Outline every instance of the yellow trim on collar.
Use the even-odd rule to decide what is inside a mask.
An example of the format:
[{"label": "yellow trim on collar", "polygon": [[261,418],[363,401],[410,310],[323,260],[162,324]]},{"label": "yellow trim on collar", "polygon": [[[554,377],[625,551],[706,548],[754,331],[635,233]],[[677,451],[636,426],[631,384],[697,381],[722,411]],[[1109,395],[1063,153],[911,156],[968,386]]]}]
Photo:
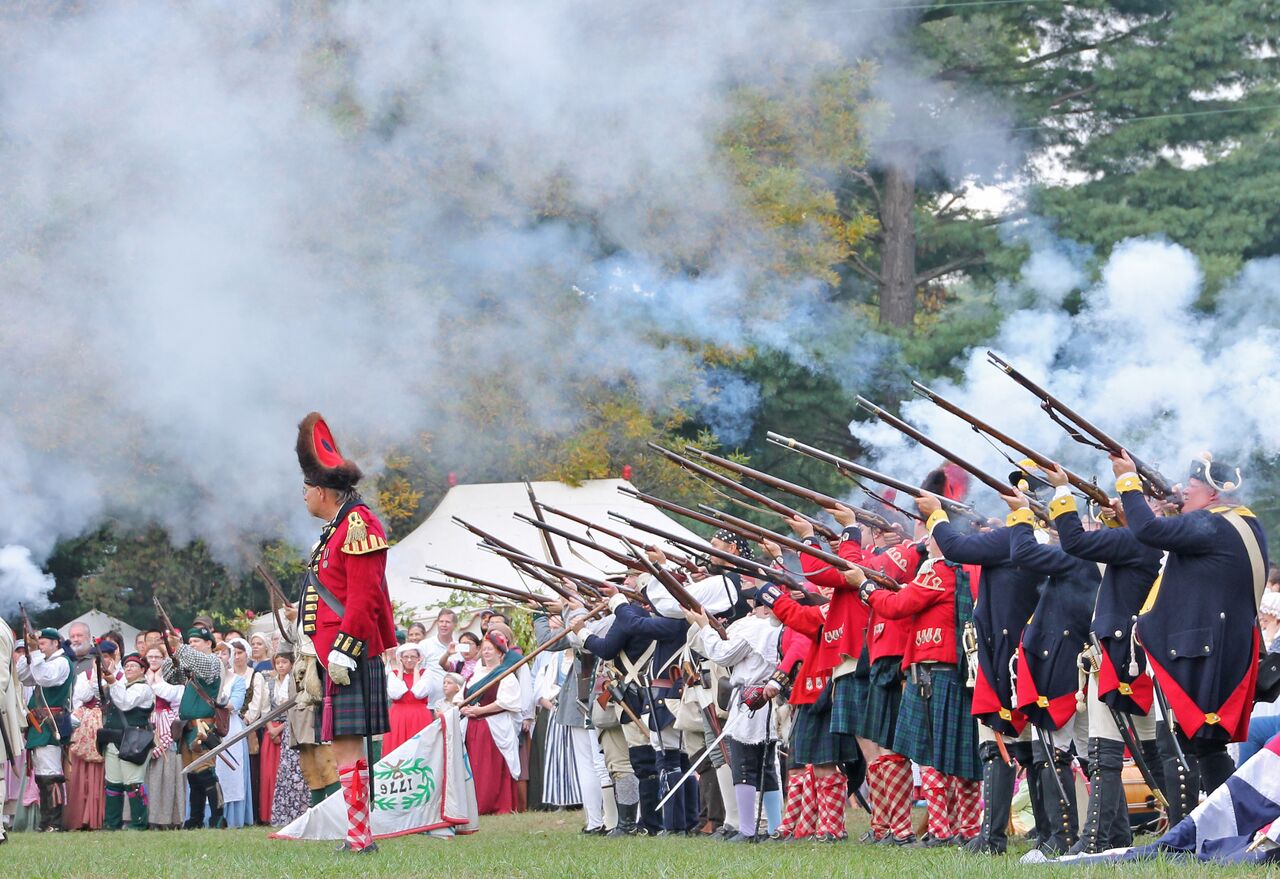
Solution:
[{"label": "yellow trim on collar", "polygon": [[930,515],[926,523],[927,530],[931,533],[936,525],[943,522],[949,522],[949,517],[944,509],[939,509]]},{"label": "yellow trim on collar", "polygon": [[1054,498],[1051,502],[1049,507],[1050,519],[1054,520],[1058,517],[1065,514],[1078,512],[1078,507],[1074,495],[1065,495],[1063,496]]},{"label": "yellow trim on collar", "polygon": [[1006,519],[1006,525],[1010,527],[1021,524],[1026,524],[1035,527],[1036,521],[1034,513],[1028,508],[1020,508],[1009,513]]}]

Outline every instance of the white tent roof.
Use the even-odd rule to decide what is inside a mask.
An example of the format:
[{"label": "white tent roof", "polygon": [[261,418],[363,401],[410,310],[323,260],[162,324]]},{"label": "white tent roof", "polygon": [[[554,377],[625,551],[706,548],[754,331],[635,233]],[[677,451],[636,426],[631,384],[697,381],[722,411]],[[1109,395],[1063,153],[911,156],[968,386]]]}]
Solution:
[{"label": "white tent roof", "polygon": [[[391,598],[417,609],[447,597],[443,589],[411,581],[411,576],[445,579],[425,568],[427,564],[518,588],[528,588],[505,559],[477,547],[477,539],[451,519],[457,516],[537,558],[546,558],[539,530],[513,517],[515,512],[533,516],[524,482],[460,485],[450,489],[428,519],[388,551],[387,576]],[[633,487],[622,479],[588,480],[576,488],[559,482],[532,482],[538,501],[636,538],[641,543],[655,543],[653,536],[636,531],[608,517],[609,510],[700,543],[699,536],[657,509],[618,492],[619,486]],[[584,574],[599,577],[602,572],[618,572],[620,565],[580,545],[555,537],[554,542],[563,566]],[[547,523],[575,534],[586,535],[586,528],[548,513]],[[616,540],[597,534],[596,541],[609,548],[626,551]],[[546,589],[531,581],[541,592]]]},{"label": "white tent roof", "polygon": [[113,630],[119,632],[124,639],[126,652],[131,651],[137,636],[142,631],[125,622],[98,610],[93,609],[66,623],[59,630],[65,639],[68,635],[70,626],[78,621],[87,624],[93,637],[98,638]]}]

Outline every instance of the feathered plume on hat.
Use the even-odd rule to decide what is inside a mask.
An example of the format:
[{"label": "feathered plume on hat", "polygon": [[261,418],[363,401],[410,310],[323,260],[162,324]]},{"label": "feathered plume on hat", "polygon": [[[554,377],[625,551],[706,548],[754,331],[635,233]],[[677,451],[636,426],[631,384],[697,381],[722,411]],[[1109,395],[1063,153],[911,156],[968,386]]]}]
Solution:
[{"label": "feathered plume on hat", "polygon": [[1192,461],[1189,476],[1207,484],[1217,491],[1223,493],[1231,493],[1239,490],[1243,483],[1242,475],[1240,469],[1224,463],[1214,461],[1213,456],[1209,451],[1205,451],[1197,458]]},{"label": "feathered plume on hat", "polygon": [[305,480],[308,484],[339,491],[349,491],[357,485],[363,474],[356,463],[344,458],[327,424],[319,412],[311,412],[300,422],[296,448],[298,459]]}]

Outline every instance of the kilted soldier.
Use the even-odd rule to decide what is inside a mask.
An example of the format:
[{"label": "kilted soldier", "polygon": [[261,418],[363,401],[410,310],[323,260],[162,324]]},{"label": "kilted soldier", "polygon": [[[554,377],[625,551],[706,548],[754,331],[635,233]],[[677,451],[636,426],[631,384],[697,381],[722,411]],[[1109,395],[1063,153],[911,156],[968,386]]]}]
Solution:
[{"label": "kilted soldier", "polygon": [[979,834],[981,813],[976,721],[972,715],[971,698],[960,671],[963,666],[961,633],[966,609],[971,603],[968,580],[960,566],[943,560],[935,542],[930,540],[930,555],[911,582],[896,592],[879,587],[856,570],[863,598],[882,618],[913,619],[912,634],[902,661],[908,673],[892,750],[913,760],[921,767],[921,786],[927,803],[928,831],[919,843],[925,848],[967,843]]},{"label": "kilted soldier", "polygon": [[312,412],[300,423],[296,449],[304,481],[304,501],[310,514],[326,523],[309,561],[299,606],[302,631],[314,642],[324,696],[318,718],[321,741],[330,740],[347,809],[348,824],[347,839],[340,850],[361,853],[376,851],[370,824],[370,768],[364,753],[365,741],[390,729],[383,652],[396,646],[394,618],[385,577],[387,550],[385,530],[356,490],[362,473],[358,465],[343,456],[328,426],[319,413]]},{"label": "kilted soldier", "polygon": [[1091,779],[1089,805],[1077,849],[1091,854],[1133,844],[1122,775],[1126,742],[1120,724],[1133,731],[1144,762],[1160,783],[1163,779],[1155,737],[1152,680],[1147,672],[1146,653],[1137,643],[1133,632],[1140,608],[1160,570],[1162,551],[1142,544],[1126,526],[1119,500],[1101,510],[1104,528],[1085,529],[1065,473],[1060,467],[1045,468],[1045,479],[1056,488],[1049,510],[1063,550],[1088,562],[1105,566],[1092,618],[1093,639],[1086,703],[1088,719],[1088,762]]},{"label": "kilted soldier", "polygon": [[29,724],[26,735],[26,744],[40,798],[40,827],[45,832],[61,831],[66,780],[63,768],[63,749],[69,742],[71,731],[68,707],[74,682],[72,662],[64,653],[59,632],[52,628],[44,628],[38,634],[28,633],[26,639],[26,656],[19,658],[17,665],[19,678],[23,684],[35,687],[28,703],[29,717],[35,720]]},{"label": "kilted soldier", "polygon": [[146,663],[138,653],[131,653],[123,659],[123,676],[112,683],[108,692],[111,705],[104,708],[103,735],[107,742],[105,757],[105,783],[106,801],[103,827],[108,830],[118,830],[122,828],[124,803],[128,799],[131,827],[144,831],[148,826],[147,796],[143,786],[146,778],[146,767],[153,742],[153,736],[143,736],[148,743],[140,749],[135,741],[122,753],[126,730],[137,730],[152,733],[151,716],[156,697],[145,677]]},{"label": "kilted soldier", "polygon": [[[769,792],[780,790],[777,769],[776,739],[772,722],[772,708],[764,694],[764,687],[777,667],[780,630],[777,619],[767,607],[762,604],[746,616],[733,622],[726,629],[727,639],[722,639],[707,625],[707,616],[686,610],[687,619],[696,629],[695,647],[707,660],[730,669],[730,683],[738,697],[734,699],[725,722],[739,823],[738,833],[727,841],[734,842],[755,842],[757,837],[756,798]],[[768,819],[769,828],[775,829],[782,819],[779,807]]]},{"label": "kilted soldier", "polygon": [[[910,759],[893,750],[897,720],[904,686],[903,659],[914,631],[912,618],[890,619],[870,607],[864,658],[860,663],[858,683],[865,688],[865,697],[859,694],[856,728],[859,744],[867,761],[866,775],[871,809],[871,827],[863,841],[903,845],[912,840],[911,805],[914,782]],[[897,532],[870,533],[871,529],[863,528],[864,541],[874,540],[879,545],[862,559],[864,566],[876,570],[901,584],[912,582],[927,551],[925,545],[901,543]]]},{"label": "kilted soldier", "polygon": [[[1011,561],[1009,528],[1001,527],[966,534],[951,524],[937,497],[927,493],[916,500],[917,509],[927,518],[926,526],[946,560],[963,565],[981,565],[973,620],[977,643],[977,675],[972,697],[972,712],[979,721],[979,756],[983,770],[983,821],[980,835],[967,847],[972,851],[1002,855],[1006,849],[1015,770],[1002,751],[1004,735],[1020,739],[1009,751],[1028,769],[1031,764],[1030,740],[1026,718],[1014,705],[1011,660],[1015,657],[1025,623],[1036,607],[1038,588],[1045,578]],[[1033,773],[1027,774],[1033,793],[1039,788]]]},{"label": "kilted soldier", "polygon": [[[665,781],[673,782],[681,776],[678,734],[670,728],[674,718],[663,701],[672,691],[670,676],[653,680],[654,671],[669,675],[668,663],[685,644],[687,622],[652,614],[642,605],[617,594],[610,597],[611,621],[604,635],[588,634],[583,640],[584,647],[597,658],[616,662],[622,674],[623,699],[632,714],[642,719],[647,713],[648,729],[638,730],[627,714],[622,720],[632,770],[637,780],[642,831],[650,834],[687,832],[692,815],[687,814],[687,797],[682,793],[671,798],[660,815],[657,809]],[[580,633],[587,624],[584,616],[569,622],[570,629]],[[672,751],[659,762],[658,751]]]},{"label": "kilted soldier", "polygon": [[[216,700],[221,688],[223,668],[222,661],[213,654],[214,636],[206,627],[196,626],[186,631],[186,644],[180,644],[176,634],[167,635],[173,659],[166,660],[161,670],[163,678],[171,684],[183,684],[183,690],[178,709],[178,717],[183,723],[178,749],[184,768],[207,750],[217,746],[221,741],[215,728]],[[210,810],[210,827],[219,827],[223,821],[223,801],[214,763],[209,762],[187,775],[189,795],[188,817],[183,826],[187,829],[197,829],[203,826],[206,803]]]},{"label": "kilted soldier", "polygon": [[1211,794],[1235,769],[1225,749],[1227,742],[1246,740],[1255,691],[1259,640],[1256,618],[1257,603],[1265,584],[1268,561],[1265,535],[1251,510],[1233,503],[1242,481],[1239,470],[1214,460],[1208,453],[1192,462],[1180,516],[1158,518],[1143,497],[1141,481],[1128,454],[1111,457],[1129,529],[1142,544],[1168,552],[1164,569],[1148,597],[1137,621],[1137,638],[1144,647],[1160,694],[1166,698],[1177,726],[1177,745],[1166,735],[1160,739],[1166,750],[1163,775],[1172,792],[1170,822],[1178,821],[1196,805],[1199,789]]},{"label": "kilted soldier", "polygon": [[[780,838],[802,839],[810,828],[815,841],[832,842],[845,838],[845,812],[848,783],[841,767],[860,759],[855,736],[832,732],[832,720],[835,704],[831,662],[824,662],[824,644],[840,643],[842,624],[834,624],[831,610],[836,602],[813,605],[808,596],[787,594],[773,583],[759,589],[758,600],[770,608],[782,623],[811,639],[811,646],[800,667],[790,700],[794,708],[789,764],[794,769],[804,767],[789,778],[786,808],[779,831]],[[780,668],[775,685],[780,688],[790,684],[790,677]],[[834,574],[846,585],[850,582],[846,572]],[[765,542],[766,549],[773,554],[777,546]],[[810,580],[816,595],[818,583]]]},{"label": "kilted soldier", "polygon": [[[1065,553],[1059,546],[1037,540],[1035,519],[1024,494],[1032,480],[1040,487],[1048,484],[1029,475],[1021,479],[1017,497],[1002,496],[1012,509],[1007,519],[1012,562],[1050,578],[1024,631],[1018,655],[1016,679],[1017,705],[1037,731],[1032,743],[1033,763],[1039,774],[1039,793],[1047,821],[1048,837],[1038,841],[1041,852],[1052,857],[1063,853],[1076,843],[1078,828],[1072,750],[1074,742],[1087,740],[1087,717],[1076,709],[1084,706],[1080,693],[1080,659],[1089,647],[1091,618],[1101,578],[1097,564]],[[1077,726],[1084,727],[1077,737]]]}]

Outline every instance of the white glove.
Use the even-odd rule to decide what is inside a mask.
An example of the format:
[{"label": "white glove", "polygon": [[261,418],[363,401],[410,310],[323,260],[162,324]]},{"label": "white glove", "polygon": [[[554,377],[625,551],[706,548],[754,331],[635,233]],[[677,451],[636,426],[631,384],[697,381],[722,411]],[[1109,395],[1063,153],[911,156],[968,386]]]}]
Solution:
[{"label": "white glove", "polygon": [[328,656],[327,665],[327,671],[330,678],[336,685],[345,686],[350,685],[350,670],[355,669],[355,661],[345,654],[335,650],[331,650]]}]

